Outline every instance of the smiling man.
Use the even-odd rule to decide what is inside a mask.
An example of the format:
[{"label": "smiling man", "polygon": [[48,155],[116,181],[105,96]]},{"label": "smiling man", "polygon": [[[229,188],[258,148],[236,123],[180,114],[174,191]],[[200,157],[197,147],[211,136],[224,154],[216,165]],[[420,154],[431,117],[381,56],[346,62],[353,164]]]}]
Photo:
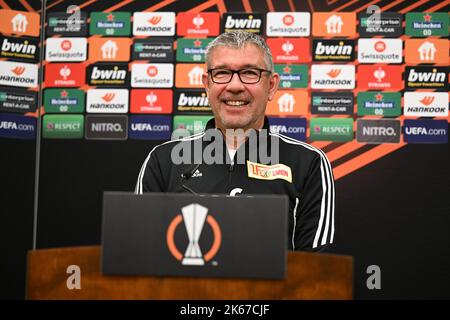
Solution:
[{"label": "smiling man", "polygon": [[[206,59],[207,71],[202,78],[214,116],[207,124],[204,132],[193,136],[166,142],[153,148],[146,158],[139,174],[135,192],[140,194],[144,192],[184,192],[238,195],[253,194],[286,194],[290,199],[288,231],[289,236],[288,247],[293,250],[314,251],[322,251],[334,241],[334,181],[331,167],[328,160],[322,151],[307,144],[274,132],[270,132],[269,122],[265,114],[267,103],[274,98],[279,82],[279,76],[274,70],[271,52],[264,39],[257,35],[243,31],[234,31],[220,35],[209,44],[206,51]],[[211,163],[210,159],[205,159],[205,151],[211,149],[211,144],[215,144],[214,159],[219,160]],[[187,160],[180,163],[176,156],[181,145]]]}]

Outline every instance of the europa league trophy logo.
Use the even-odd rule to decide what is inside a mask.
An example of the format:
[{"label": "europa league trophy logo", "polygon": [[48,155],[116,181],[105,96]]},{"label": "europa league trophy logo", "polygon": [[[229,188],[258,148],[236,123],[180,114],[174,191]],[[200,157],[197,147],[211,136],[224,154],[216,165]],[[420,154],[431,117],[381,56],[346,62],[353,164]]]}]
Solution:
[{"label": "europa league trophy logo", "polygon": [[185,253],[184,258],[181,263],[184,265],[204,265],[204,261],[202,255],[198,242],[204,225],[208,210],[207,208],[202,206],[198,204],[192,204],[182,208],[182,214],[189,240],[189,244]]},{"label": "europa league trophy logo", "polygon": [[[167,243],[169,250],[174,257],[181,262],[182,265],[193,265],[202,266],[216,255],[220,247],[222,237],[219,225],[212,215],[208,215],[208,208],[205,207],[197,203],[193,203],[181,208],[182,214],[176,215],[169,225],[167,231]],[[184,255],[179,251],[175,243],[174,237],[175,231],[182,220],[184,223],[189,241],[187,248]],[[205,222],[210,226],[214,237],[212,245],[208,252],[203,255],[199,245],[199,241]]]}]

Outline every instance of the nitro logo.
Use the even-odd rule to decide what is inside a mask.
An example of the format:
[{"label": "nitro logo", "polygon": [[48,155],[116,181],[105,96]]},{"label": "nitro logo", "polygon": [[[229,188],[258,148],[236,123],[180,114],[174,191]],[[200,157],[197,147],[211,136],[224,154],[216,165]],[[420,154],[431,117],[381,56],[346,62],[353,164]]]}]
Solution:
[{"label": "nitro logo", "polygon": [[175,35],[175,12],[135,12],[133,16],[133,35],[142,36],[171,36]]},{"label": "nitro logo", "polygon": [[178,112],[211,112],[211,108],[206,94],[202,89],[202,91],[180,91],[176,92],[176,108]]},{"label": "nitro logo", "polygon": [[353,65],[313,65],[311,75],[311,87],[314,89],[353,89],[355,85],[355,69]]},{"label": "nitro logo", "polygon": [[356,134],[357,138],[357,142],[378,144],[381,143],[400,143],[400,120],[383,120],[361,119],[357,119],[357,130]]},{"label": "nitro logo", "polygon": [[1,48],[0,55],[1,58],[20,60],[32,62],[37,62],[39,53],[38,46],[38,41],[31,39],[20,38],[6,37],[0,37]]},{"label": "nitro logo", "polygon": [[224,14],[223,19],[223,26],[222,31],[227,32],[234,30],[243,30],[254,33],[261,34],[264,28],[263,23],[264,25],[264,19],[263,14],[258,14]]},{"label": "nitro logo", "polygon": [[440,116],[444,117],[448,116],[448,92],[405,92],[404,97],[404,116],[415,116],[436,117]]},{"label": "nitro logo", "polygon": [[406,77],[406,81],[405,85],[406,89],[439,89],[447,91],[448,89],[448,67],[431,67],[425,66],[411,67],[407,66],[405,71]]},{"label": "nitro logo", "polygon": [[86,115],[86,124],[85,137],[86,139],[101,140],[126,140],[128,133],[128,117],[125,115],[115,115],[111,116],[95,115]]},{"label": "nitro logo", "polygon": [[129,81],[128,64],[118,64],[112,65],[99,64],[95,65],[91,65],[88,70],[88,83],[93,86],[127,86]]},{"label": "nitro logo", "polygon": [[354,40],[319,40],[315,39],[313,42],[313,61],[352,61],[355,59],[354,54],[354,50],[355,44]]},{"label": "nitro logo", "polygon": [[29,88],[37,86],[38,66],[34,64],[23,63],[19,63],[6,61],[0,61],[0,85],[4,85],[18,87],[27,87]]}]

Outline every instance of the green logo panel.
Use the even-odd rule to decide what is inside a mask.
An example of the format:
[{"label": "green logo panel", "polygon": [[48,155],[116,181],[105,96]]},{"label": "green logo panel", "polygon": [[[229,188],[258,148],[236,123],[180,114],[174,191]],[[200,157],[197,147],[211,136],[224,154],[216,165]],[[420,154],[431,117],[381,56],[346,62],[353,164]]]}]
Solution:
[{"label": "green logo panel", "polygon": [[44,92],[44,108],[46,113],[80,113],[84,112],[85,106],[85,95],[83,90],[75,89],[46,89]]},{"label": "green logo panel", "polygon": [[178,38],[177,41],[176,60],[180,62],[204,62],[205,58],[206,46],[214,39],[210,38],[197,39],[189,38]]},{"label": "green logo panel", "polygon": [[183,129],[188,131],[190,135],[195,134],[196,134],[203,131],[206,125],[206,123],[214,116],[175,116],[174,119],[173,128],[174,132],[177,129]]},{"label": "green logo panel", "polygon": [[310,121],[310,139],[313,141],[324,141],[345,142],[353,140],[354,136],[353,129],[353,118],[312,118]]},{"label": "green logo panel", "polygon": [[42,130],[44,138],[49,139],[78,139],[83,138],[84,119],[83,115],[44,115],[43,120],[43,126]]},{"label": "green logo panel", "polygon": [[113,12],[109,13],[97,12],[92,12],[90,16],[90,34],[93,35],[124,36],[130,35],[131,27],[131,12]]},{"label": "green logo panel", "polygon": [[440,36],[449,36],[449,14],[444,12],[434,13],[424,13],[415,12],[411,13],[406,13],[406,35],[417,37]]},{"label": "green logo panel", "polygon": [[357,97],[358,115],[364,116],[369,115],[385,116],[389,117],[393,117],[401,115],[401,92],[360,92]]},{"label": "green logo panel", "polygon": [[275,72],[280,74],[280,88],[286,89],[295,88],[307,88],[308,84],[308,65],[297,65],[275,65]]}]

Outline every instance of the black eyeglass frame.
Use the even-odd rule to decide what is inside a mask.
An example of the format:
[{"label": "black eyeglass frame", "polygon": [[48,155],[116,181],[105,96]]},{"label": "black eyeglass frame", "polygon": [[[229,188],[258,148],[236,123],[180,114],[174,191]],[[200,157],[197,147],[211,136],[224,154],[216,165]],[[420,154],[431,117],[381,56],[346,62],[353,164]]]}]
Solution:
[{"label": "black eyeglass frame", "polygon": [[[273,72],[272,71],[264,69],[251,67],[246,67],[248,68],[244,68],[237,70],[233,70],[225,68],[218,68],[208,69],[207,72],[210,76],[213,83],[220,84],[226,84],[231,82],[235,73],[237,74],[240,81],[245,84],[255,84],[260,82],[262,75],[263,72],[267,72],[271,74]],[[257,81],[253,82],[243,81],[239,72],[243,71],[246,70],[255,70],[259,71],[259,76]],[[231,72],[231,76],[229,80],[225,82],[218,82],[214,80],[213,74],[211,73],[216,70],[226,70]]]}]

